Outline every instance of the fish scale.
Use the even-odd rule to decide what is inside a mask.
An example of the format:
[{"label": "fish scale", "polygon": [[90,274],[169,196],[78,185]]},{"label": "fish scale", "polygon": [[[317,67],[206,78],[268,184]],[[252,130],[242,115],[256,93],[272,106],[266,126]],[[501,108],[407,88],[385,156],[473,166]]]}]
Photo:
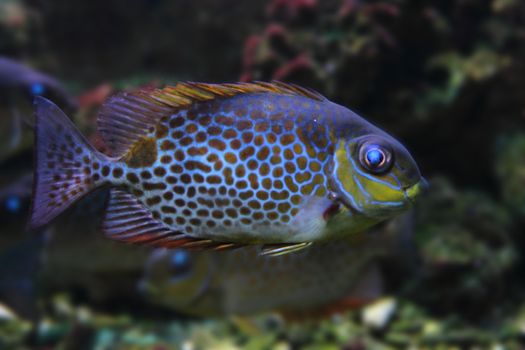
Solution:
[{"label": "fish scale", "polygon": [[[290,96],[276,96],[271,100],[273,113],[271,119],[265,112],[257,113],[257,119],[251,115],[260,108],[254,103],[260,96],[241,96],[225,106],[220,102],[208,102],[189,111],[182,111],[162,121],[158,127],[145,137],[156,139],[157,158],[150,170],[132,169],[125,170],[141,180],[132,186],[141,202],[151,208],[154,217],[177,230],[211,236],[253,232],[257,236],[270,232],[289,234],[293,232],[294,219],[300,210],[301,198],[312,194],[327,195],[326,166],[330,158],[326,156],[332,146],[327,142],[324,148],[319,148],[298,135],[306,132],[308,121],[317,109],[306,110],[303,124],[293,123],[285,114],[287,110],[281,107],[285,98],[290,105],[304,103],[303,98],[297,97],[297,101],[290,101]],[[315,159],[309,156],[307,149],[315,149]],[[310,132],[315,133],[319,128],[315,125]]]},{"label": "fish scale", "polygon": [[[176,86],[119,94],[109,100],[99,112],[98,130],[111,151],[109,155],[95,151],[60,110],[49,101],[37,98],[37,144],[37,172],[31,224],[37,226],[51,220],[73,202],[95,188],[110,185],[111,197],[102,227],[109,238],[127,242],[172,247],[195,247],[221,249],[254,243],[285,244],[272,249],[278,254],[300,248],[312,241],[328,238],[345,230],[355,232],[398,212],[418,193],[419,171],[407,151],[393,139],[352,112],[307,89],[281,83],[224,84],[181,83]],[[392,164],[391,171],[376,174],[353,157],[360,157],[363,137],[384,145],[382,152],[395,152],[402,166]],[[349,207],[343,212],[337,209],[342,205]]]}]

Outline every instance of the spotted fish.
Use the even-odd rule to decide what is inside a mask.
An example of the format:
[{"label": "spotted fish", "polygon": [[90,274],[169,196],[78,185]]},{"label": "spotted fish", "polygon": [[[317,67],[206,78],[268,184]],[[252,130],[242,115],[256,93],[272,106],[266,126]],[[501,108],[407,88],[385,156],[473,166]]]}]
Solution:
[{"label": "spotted fish", "polygon": [[420,191],[423,181],[417,166],[407,150],[397,141],[353,112],[328,100],[316,92],[290,84],[257,82],[228,84],[182,83],[160,89],[145,89],[112,97],[102,108],[98,117],[98,131],[111,151],[108,155],[96,151],[53,103],[43,98],[36,98],[36,161],[35,186],[30,226],[37,227],[46,224],[74,202],[97,187],[111,186],[111,194],[103,225],[104,234],[115,240],[155,246],[220,249],[249,244],[267,244],[267,253],[284,253],[307,246],[310,242],[341,237],[357,232],[399,213],[410,205]]}]

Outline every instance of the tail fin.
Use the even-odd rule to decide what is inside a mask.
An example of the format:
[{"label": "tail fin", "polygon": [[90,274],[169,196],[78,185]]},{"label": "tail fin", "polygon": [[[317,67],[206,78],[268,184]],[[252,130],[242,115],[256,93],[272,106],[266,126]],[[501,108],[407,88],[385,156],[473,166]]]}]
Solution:
[{"label": "tail fin", "polygon": [[29,228],[35,228],[45,225],[61,213],[77,200],[96,187],[91,177],[91,171],[89,167],[90,159],[106,157],[96,151],[80,133],[66,115],[53,103],[43,97],[36,97],[34,102],[35,108],[35,161],[36,165],[34,173],[33,192],[33,198]]}]

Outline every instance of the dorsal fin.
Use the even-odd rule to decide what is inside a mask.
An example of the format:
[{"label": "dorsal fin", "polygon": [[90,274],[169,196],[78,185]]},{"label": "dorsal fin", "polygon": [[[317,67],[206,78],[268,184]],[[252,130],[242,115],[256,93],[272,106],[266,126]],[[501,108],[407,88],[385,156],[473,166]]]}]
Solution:
[{"label": "dorsal fin", "polygon": [[192,82],[187,82],[179,83],[174,86],[168,86],[162,89],[158,89],[152,92],[151,96],[156,100],[176,108],[185,107],[199,101],[206,101],[218,98],[226,98],[241,94],[258,93],[270,93],[301,96],[320,101],[326,100],[323,96],[312,90],[308,89],[292,84],[275,81],[271,82],[235,83],[216,84],[212,84]]},{"label": "dorsal fin", "polygon": [[155,100],[149,96],[155,89],[145,89],[132,92],[122,92],[110,98],[102,107],[98,115],[97,124],[98,130],[104,141],[111,151],[111,156],[121,156],[136,142],[146,135],[150,129],[156,125],[162,117],[170,115],[173,111],[173,108]]},{"label": "dorsal fin", "polygon": [[105,142],[111,150],[113,156],[121,156],[136,142],[147,134],[149,130],[157,124],[162,117],[168,116],[180,109],[186,108],[196,102],[208,101],[219,98],[226,98],[241,94],[258,93],[269,93],[301,96],[319,101],[326,100],[323,96],[312,90],[286,83],[274,81],[270,83],[266,82],[240,83],[213,84],[190,82],[183,82],[173,86],[167,86],[161,89],[148,88],[132,92],[124,92],[111,97],[102,107],[98,117],[98,129]]}]

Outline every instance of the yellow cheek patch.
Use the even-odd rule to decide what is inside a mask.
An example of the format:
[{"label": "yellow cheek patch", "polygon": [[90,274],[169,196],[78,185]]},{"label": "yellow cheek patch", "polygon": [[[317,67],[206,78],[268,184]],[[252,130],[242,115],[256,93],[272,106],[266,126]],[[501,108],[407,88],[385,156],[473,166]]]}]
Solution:
[{"label": "yellow cheek patch", "polygon": [[387,202],[392,202],[401,201],[404,199],[404,195],[403,191],[397,190],[390,187],[384,184],[377,182],[371,180],[360,175],[356,175],[365,191],[369,194],[372,199],[376,201]]},{"label": "yellow cheek patch", "polygon": [[335,156],[338,165],[336,171],[336,175],[338,179],[343,187],[345,191],[350,192],[356,188],[353,178],[352,166],[348,160],[348,155],[346,151],[344,143],[340,142],[336,151]]}]

